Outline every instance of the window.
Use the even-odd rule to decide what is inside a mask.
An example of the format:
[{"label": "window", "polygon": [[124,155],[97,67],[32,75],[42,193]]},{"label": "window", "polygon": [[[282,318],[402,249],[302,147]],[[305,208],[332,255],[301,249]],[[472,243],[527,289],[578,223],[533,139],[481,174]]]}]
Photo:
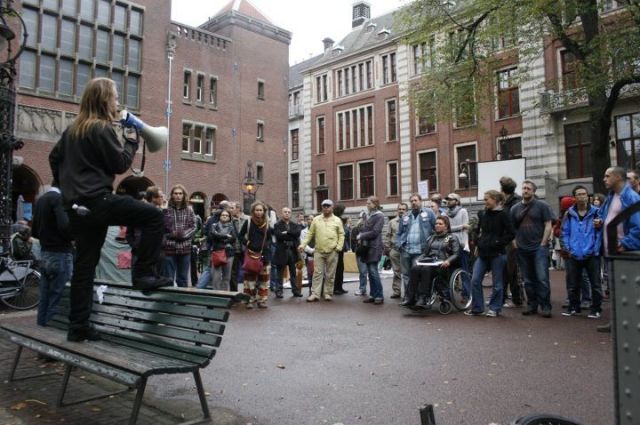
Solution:
[{"label": "window", "polygon": [[205,155],[215,157],[216,132],[216,128],[207,128],[205,135]]},{"label": "window", "polygon": [[130,13],[130,20],[129,29],[131,33],[140,36],[142,35],[143,19],[142,13],[138,10],[132,9]]},{"label": "window", "polygon": [[127,23],[126,14],[126,6],[118,4],[115,5],[114,12],[114,26],[116,30],[125,31]]},{"label": "window", "polygon": [[336,114],[336,149],[339,151],[372,145],[373,143],[373,105],[368,105],[345,111],[341,111]]},{"label": "window", "polygon": [[134,108],[139,108],[139,93],[140,77],[135,75],[130,74],[127,78],[127,92],[126,97],[127,101],[127,105]]},{"label": "window", "polygon": [[42,25],[41,44],[41,48],[44,50],[54,51],[57,46],[57,21],[56,17],[46,14],[42,15]]},{"label": "window", "polygon": [[299,131],[298,129],[294,129],[290,131],[291,139],[291,160],[293,161],[297,161],[299,157]]},{"label": "window", "polygon": [[197,154],[201,154],[202,152],[202,147],[203,127],[201,126],[195,126],[194,129],[192,141],[192,152]]},{"label": "window", "polygon": [[326,186],[326,173],[324,172],[318,172],[317,175],[317,185],[321,187]]},{"label": "window", "polygon": [[257,98],[261,100],[264,100],[265,98],[265,85],[264,81],[260,81],[260,79],[257,84],[258,84],[257,90],[258,90],[257,94]]},{"label": "window", "polygon": [[353,164],[347,165],[341,165],[338,167],[339,181],[340,188],[339,189],[340,200],[349,200],[354,198],[353,183],[354,176],[353,175]]},{"label": "window", "polygon": [[[373,87],[371,74],[372,60],[367,60],[335,71],[336,92],[338,97],[355,93],[364,90],[369,89]],[[362,74],[366,69],[366,79],[363,80]]]},{"label": "window", "polygon": [[437,163],[437,151],[428,151],[426,152],[422,152],[418,154],[418,162],[419,172],[418,181],[428,181],[428,189],[430,191],[438,191]]},{"label": "window", "polygon": [[[76,84],[76,95],[79,96],[83,93],[86,86],[91,77],[91,69],[89,65],[83,64],[79,64],[77,69]],[[22,59],[21,62],[22,64]]]},{"label": "window", "polygon": [[258,122],[257,125],[257,132],[256,137],[257,141],[263,142],[264,140],[264,123],[262,122]]},{"label": "window", "polygon": [[93,0],[80,0],[81,15],[82,19],[90,21],[93,21]]},{"label": "window", "polygon": [[33,47],[35,48],[37,46],[38,38],[37,36],[38,32],[38,13],[31,9],[25,8],[22,12],[22,19],[24,20],[27,32],[31,35],[26,39],[26,46]]},{"label": "window", "polygon": [[579,87],[579,79],[577,71],[577,62],[576,58],[574,54],[567,50],[563,50],[560,54],[561,62],[561,76],[562,90],[571,90],[575,89]]},{"label": "window", "polygon": [[43,92],[54,93],[54,85],[55,77],[56,61],[54,57],[45,55],[40,55],[39,78],[39,87]]},{"label": "window", "polygon": [[76,16],[77,12],[76,11],[76,0],[62,0],[61,8],[62,12],[68,15],[72,16]]},{"label": "window", "polygon": [[112,61],[114,67],[124,68],[125,64],[125,39],[123,36],[115,34],[113,37],[113,46]]},{"label": "window", "polygon": [[79,37],[78,44],[78,54],[79,58],[91,61],[93,54],[93,37],[94,33],[91,27],[84,25],[80,25]]},{"label": "window", "polygon": [[422,73],[433,66],[434,56],[434,52],[435,38],[431,37],[428,42],[423,42],[412,46],[413,64],[413,74],[418,75]]},{"label": "window", "polygon": [[325,117],[317,117],[317,154],[325,154]]},{"label": "window", "polygon": [[133,39],[129,39],[128,44],[128,66],[129,70],[134,71],[141,71],[140,61],[140,57],[141,47],[140,49],[141,42],[137,40]]},{"label": "window", "polygon": [[639,168],[640,156],[640,113],[618,116],[615,118],[616,128],[617,150],[617,165],[629,169],[635,169]]},{"label": "window", "polygon": [[291,176],[291,204],[292,208],[296,208],[300,207],[300,197],[299,190],[300,192],[299,183],[299,174],[297,173],[292,173]]},{"label": "window", "polygon": [[565,146],[567,173],[567,179],[589,177],[592,175],[591,170],[591,158],[590,154],[591,148],[591,139],[590,126],[589,122],[583,122],[564,126]]},{"label": "window", "polygon": [[182,152],[190,152],[190,145],[191,129],[192,125],[190,124],[183,123],[182,142]]},{"label": "window", "polygon": [[201,102],[203,101],[204,89],[204,75],[200,74],[199,73],[197,77],[196,96],[196,100],[197,102]]},{"label": "window", "polygon": [[189,100],[190,95],[191,79],[191,72],[189,71],[184,71],[183,84],[183,99],[188,100]]},{"label": "window", "polygon": [[327,74],[320,76],[316,77],[316,102],[323,102],[327,101],[328,97],[327,88]]},{"label": "window", "polygon": [[366,84],[365,89],[369,89],[369,88],[373,87],[372,70],[372,65],[371,61],[367,61],[365,64],[366,70]]},{"label": "window", "polygon": [[466,180],[458,178],[458,184],[457,188],[459,189],[471,187],[477,187],[477,163],[476,144],[468,144],[470,145],[458,146],[456,148],[456,159],[457,157],[456,169],[460,172],[464,171],[467,176]]},{"label": "window", "polygon": [[374,174],[374,162],[369,161],[367,162],[362,162],[358,164],[359,172],[359,198],[365,198],[375,195]]},{"label": "window", "polygon": [[62,95],[71,96],[73,95],[73,62],[69,60],[61,60],[59,63],[58,88],[58,93]]},{"label": "window", "polygon": [[386,113],[387,123],[387,141],[391,142],[393,141],[397,141],[397,105],[395,99],[391,99],[386,102],[387,109]]},{"label": "window", "polygon": [[259,184],[260,183],[264,182],[264,165],[259,163],[257,163],[256,166],[256,180]]},{"label": "window", "polygon": [[21,56],[20,60],[19,73],[19,86],[24,88],[35,89],[36,87],[36,54],[31,51],[25,51]]},{"label": "window", "polygon": [[432,116],[424,115],[420,116],[420,114],[417,119],[417,135],[423,135],[436,132],[435,120]]},{"label": "window", "polygon": [[337,73],[337,93],[338,97],[342,96],[343,94],[343,83],[342,70],[338,70]]},{"label": "window", "polygon": [[351,94],[350,93],[350,68],[346,68],[344,69],[345,89],[345,95]]},{"label": "window", "polygon": [[513,116],[519,114],[520,111],[519,106],[519,88],[514,79],[517,70],[515,67],[510,69],[501,71],[497,74],[498,82],[497,80],[498,88],[498,118],[503,118]]},{"label": "window", "polygon": [[383,78],[383,84],[387,84],[395,82],[397,78],[396,61],[396,53],[391,53],[382,56],[382,64],[383,70],[382,74]]},{"label": "window", "polygon": [[209,92],[209,102],[211,106],[216,107],[217,107],[217,83],[218,79],[215,77],[210,77]]},{"label": "window", "polygon": [[97,20],[99,24],[109,25],[111,21],[111,0],[99,0],[98,5]]},{"label": "window", "polygon": [[398,163],[394,161],[395,162],[387,162],[387,175],[388,179],[387,184],[387,190],[388,196],[397,196],[399,192],[398,167]]},{"label": "window", "polygon": [[511,137],[509,138],[501,138],[499,141],[499,151],[500,157],[496,159],[499,159],[505,160],[510,159],[515,159],[522,158],[522,148],[521,137]]},{"label": "window", "polygon": [[109,56],[110,36],[108,32],[104,30],[98,30],[96,34],[96,60],[103,64],[108,64],[109,60]]}]

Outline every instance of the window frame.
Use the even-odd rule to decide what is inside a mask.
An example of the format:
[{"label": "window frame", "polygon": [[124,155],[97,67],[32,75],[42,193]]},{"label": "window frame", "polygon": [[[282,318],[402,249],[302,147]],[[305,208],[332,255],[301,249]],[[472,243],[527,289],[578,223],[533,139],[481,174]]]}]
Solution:
[{"label": "window frame", "polygon": [[[398,102],[396,98],[385,99],[385,139],[387,143],[393,142],[397,142],[399,133],[398,122]],[[391,119],[390,104],[394,104],[394,110],[393,123]],[[393,125],[393,138],[391,132],[392,128],[392,123]]]},{"label": "window frame", "polygon": [[[326,118],[324,115],[316,117],[316,154],[326,154]],[[322,122],[322,125],[319,123]]]},{"label": "window frame", "polygon": [[469,162],[471,168],[468,172],[469,184],[468,191],[478,187],[478,180],[477,165],[479,161],[478,158],[478,141],[472,141],[470,142],[459,143],[453,145],[454,149],[455,179],[455,186],[456,190],[468,190],[464,185],[460,186],[460,179],[458,175],[460,171],[460,164],[465,161],[461,162],[459,156],[459,149],[473,146],[475,150],[475,158]]},{"label": "window frame", "polygon": [[[356,199],[355,196],[355,168],[353,163],[345,163],[339,164],[337,166],[338,200],[343,201],[352,200]],[[350,179],[346,178],[343,180],[342,169],[351,168],[351,175]],[[346,197],[350,193],[343,192],[347,188],[343,185],[348,181],[351,181],[350,197]]]},{"label": "window frame", "polygon": [[[399,160],[393,160],[391,161],[387,161],[386,167],[387,173],[387,197],[399,196],[400,190],[400,183],[399,164]],[[395,175],[392,174],[391,169],[392,166],[395,166]],[[395,180],[395,185],[392,185],[392,178],[396,179]],[[394,186],[396,187],[394,191]]]},{"label": "window frame", "polygon": [[[519,116],[520,114],[520,89],[519,85],[513,85],[512,79],[518,71],[517,65],[496,71],[496,89],[497,93],[496,100],[497,101],[496,108],[496,120],[504,119]],[[505,88],[501,88],[502,82],[501,76],[505,74],[507,75],[506,80],[509,86]],[[503,110],[502,105],[504,105],[503,100],[503,96],[506,96],[507,102],[506,114],[502,114]],[[513,92],[517,97],[516,101],[514,101],[513,96]]]},{"label": "window frame", "polygon": [[[376,182],[375,163],[375,159],[366,159],[368,160],[357,161],[357,177],[358,199],[365,199],[371,196],[376,196]],[[363,193],[363,184],[366,184],[363,182],[362,167],[365,165],[371,165],[371,173],[370,177],[371,193]]]},{"label": "window frame", "polygon": [[258,119],[257,124],[256,141],[260,142],[264,142],[265,135],[264,130],[265,132],[265,125],[264,121]]},{"label": "window frame", "polygon": [[[422,176],[422,172],[423,168],[422,166],[421,155],[427,155],[434,154],[434,166],[429,168],[425,168],[425,172],[428,172],[430,170],[434,170],[433,174],[433,178],[435,181],[434,188],[430,183],[428,188],[429,192],[437,192],[439,189],[439,160],[438,153],[439,153],[437,148],[426,149],[420,150],[416,152],[416,161],[417,165],[416,170],[416,182],[423,181]],[[426,180],[429,180],[428,176]]]}]

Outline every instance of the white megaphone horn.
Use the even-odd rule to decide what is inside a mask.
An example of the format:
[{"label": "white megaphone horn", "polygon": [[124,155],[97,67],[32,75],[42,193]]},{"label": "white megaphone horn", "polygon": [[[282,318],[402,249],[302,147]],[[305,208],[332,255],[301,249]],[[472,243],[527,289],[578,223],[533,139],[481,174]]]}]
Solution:
[{"label": "white megaphone horn", "polygon": [[120,122],[124,127],[135,128],[140,132],[150,152],[157,152],[167,144],[169,136],[169,133],[167,127],[154,127],[150,126],[131,113],[126,110],[122,110]]}]

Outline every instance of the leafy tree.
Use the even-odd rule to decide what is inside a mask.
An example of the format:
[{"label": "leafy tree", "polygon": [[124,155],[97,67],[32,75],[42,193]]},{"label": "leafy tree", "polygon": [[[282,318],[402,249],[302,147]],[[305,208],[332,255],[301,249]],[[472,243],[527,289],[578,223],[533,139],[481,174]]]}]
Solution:
[{"label": "leafy tree", "polygon": [[[518,77],[521,84],[530,78],[530,65],[550,43],[559,43],[567,49],[575,59],[578,89],[574,93],[574,98],[586,99],[591,135],[591,160],[594,191],[603,192],[602,176],[611,163],[609,151],[609,132],[612,122],[612,111],[623,90],[636,89],[635,83],[640,83],[640,0],[616,0],[623,7],[616,12],[603,15],[605,0],[427,0],[414,0],[399,13],[397,22],[406,35],[406,42],[414,47],[414,53],[422,57],[422,78],[410,89],[410,95],[420,115],[434,116],[451,122],[461,115],[488,113],[495,104],[495,70],[510,60],[518,64]],[[559,89],[558,81],[546,81],[548,89]]]}]

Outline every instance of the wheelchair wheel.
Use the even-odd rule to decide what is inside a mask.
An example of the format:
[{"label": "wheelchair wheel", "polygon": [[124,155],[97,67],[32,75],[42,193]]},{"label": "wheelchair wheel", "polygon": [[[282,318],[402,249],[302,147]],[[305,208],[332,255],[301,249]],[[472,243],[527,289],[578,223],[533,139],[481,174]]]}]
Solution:
[{"label": "wheelchair wheel", "polygon": [[445,299],[444,299],[440,302],[439,307],[439,313],[445,315],[449,314],[452,310],[453,306],[451,302]]},{"label": "wheelchair wheel", "polygon": [[40,296],[39,284],[40,274],[35,271],[26,276],[21,287],[17,289],[15,296],[7,298],[1,298],[2,302],[9,307],[18,310],[27,310],[37,306],[39,304]]},{"label": "wheelchair wheel", "polygon": [[578,422],[568,418],[556,415],[546,414],[531,414],[519,418],[511,423],[510,425],[583,425]]},{"label": "wheelchair wheel", "polygon": [[456,309],[460,311],[468,309],[471,305],[471,294],[469,293],[467,297],[463,297],[464,289],[464,283],[466,280],[469,284],[469,292],[470,288],[471,275],[467,272],[461,269],[456,269],[450,276],[449,283],[451,302]]}]

